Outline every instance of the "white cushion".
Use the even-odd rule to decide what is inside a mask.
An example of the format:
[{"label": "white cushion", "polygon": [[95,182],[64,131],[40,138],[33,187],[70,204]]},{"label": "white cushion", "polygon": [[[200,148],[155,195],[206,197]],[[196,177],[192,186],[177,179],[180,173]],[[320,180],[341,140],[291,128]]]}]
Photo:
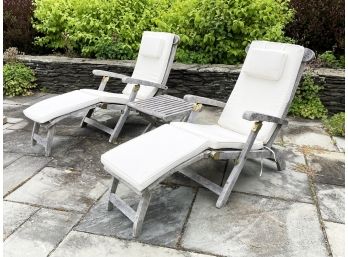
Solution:
[{"label": "white cushion", "polygon": [[[141,43],[140,50],[136,63],[132,76],[134,78],[144,80],[161,84],[163,82],[164,78],[168,65],[173,45],[174,39],[174,34],[162,32],[155,32],[145,31],[143,34]],[[154,96],[158,89],[155,87],[144,86],[142,84],[137,94],[137,98],[142,99],[146,99]],[[126,95],[130,95],[132,91],[134,84],[128,84],[122,92],[122,93]]]},{"label": "white cushion", "polygon": [[202,137],[167,124],[124,143],[105,153],[101,157],[101,161],[110,174],[121,179],[131,185],[140,192],[167,172],[184,162],[195,156],[207,148],[207,140]]},{"label": "white cushion", "polygon": [[[253,41],[250,46],[247,59],[249,58],[249,54],[255,53],[254,49],[263,49],[277,52],[282,51],[287,55],[283,72],[278,80],[273,80],[261,79],[254,76],[248,76],[245,72],[241,72],[234,88],[218,121],[220,126],[244,135],[249,135],[253,122],[242,119],[244,111],[253,111],[281,118],[285,111],[286,106],[290,100],[292,91],[295,84],[296,79],[302,60],[305,49],[301,46],[289,44],[261,41]],[[257,139],[266,143],[271,136],[276,126],[274,123],[264,122],[262,127],[258,135]],[[276,63],[280,60],[274,60]]]},{"label": "white cushion", "polygon": [[139,51],[139,55],[141,55],[145,57],[156,58],[160,58],[162,54],[164,45],[165,44],[164,40],[151,36],[145,36],[147,37],[143,37],[141,43]]},{"label": "white cushion", "polygon": [[98,90],[90,89],[81,89],[82,92],[98,97],[99,101],[99,102],[104,103],[125,104],[129,102],[129,97],[128,95],[115,93],[107,92]]},{"label": "white cushion", "polygon": [[90,89],[82,89],[63,94],[44,100],[33,105],[23,111],[26,116],[32,120],[39,123],[44,123],[63,115],[79,110],[98,103],[125,104],[129,102],[129,97],[128,95],[113,93],[102,91]]},{"label": "white cushion", "polygon": [[287,55],[286,52],[282,51],[263,49],[251,48],[249,51],[247,56],[244,62],[243,67],[241,72],[245,72],[248,75],[257,78],[276,81],[280,79],[282,75],[284,68]]},{"label": "white cushion", "polygon": [[47,99],[39,102],[27,108],[23,112],[28,118],[36,122],[40,123],[44,123],[49,121],[55,118],[78,110],[82,109],[99,102],[98,97],[84,92],[80,90],[76,90],[70,92]]},{"label": "white cushion", "polygon": [[[229,148],[238,149],[242,149],[247,140],[247,136],[235,132],[228,129],[223,128],[218,125],[207,125],[197,124],[182,122],[172,122],[171,125],[175,127],[183,129],[192,133],[203,137],[207,139],[209,148],[216,149]],[[253,145],[251,149],[259,149],[263,147],[263,142],[256,140]]]}]

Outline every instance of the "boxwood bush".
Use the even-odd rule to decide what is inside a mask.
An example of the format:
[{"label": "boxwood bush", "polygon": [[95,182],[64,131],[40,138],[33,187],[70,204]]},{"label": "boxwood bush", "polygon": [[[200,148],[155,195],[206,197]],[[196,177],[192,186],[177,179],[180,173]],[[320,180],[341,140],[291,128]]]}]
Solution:
[{"label": "boxwood bush", "polygon": [[283,33],[283,28],[291,19],[293,13],[289,6],[288,0],[131,0],[35,0],[34,26],[43,36],[36,38],[36,44],[69,53],[73,52],[86,57],[112,58],[119,59],[134,59],[138,51],[141,34],[145,30],[167,31],[176,33],[181,36],[182,41],[177,56],[178,61],[189,63],[227,63],[232,64],[242,61],[245,55],[244,47],[254,39],[262,39],[280,41],[286,40]]}]

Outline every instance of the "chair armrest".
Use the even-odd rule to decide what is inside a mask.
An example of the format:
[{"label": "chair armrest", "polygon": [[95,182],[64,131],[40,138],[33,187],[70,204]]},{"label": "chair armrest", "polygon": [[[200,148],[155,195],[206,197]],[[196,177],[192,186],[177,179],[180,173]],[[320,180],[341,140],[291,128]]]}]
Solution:
[{"label": "chair armrest", "polygon": [[213,106],[224,108],[226,104],[227,103],[225,103],[221,101],[216,100],[203,97],[194,95],[185,95],[184,98],[184,100],[190,103],[198,103]]},{"label": "chair armrest", "polygon": [[164,85],[157,83],[144,80],[132,78],[133,77],[126,77],[122,78],[122,82],[126,83],[135,84],[141,85],[154,87],[166,90],[168,89],[168,87]]},{"label": "chair armrest", "polygon": [[282,125],[287,125],[288,123],[288,121],[287,120],[272,116],[259,113],[250,111],[246,111],[243,115],[243,118],[250,121],[260,121],[271,122],[276,123]]},{"label": "chair armrest", "polygon": [[93,70],[92,73],[97,76],[110,77],[114,78],[123,79],[127,77],[128,77],[128,76],[121,74],[107,71],[99,70]]}]

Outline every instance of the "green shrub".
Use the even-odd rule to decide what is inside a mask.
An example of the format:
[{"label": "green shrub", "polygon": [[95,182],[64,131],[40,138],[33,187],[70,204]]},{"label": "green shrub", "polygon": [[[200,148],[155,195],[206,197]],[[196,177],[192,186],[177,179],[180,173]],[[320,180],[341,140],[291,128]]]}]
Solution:
[{"label": "green shrub", "polygon": [[345,136],[345,113],[343,112],[339,113],[338,113],[330,117],[331,118],[324,117],[323,122],[326,129],[329,134],[333,136]]},{"label": "green shrub", "polygon": [[285,41],[283,30],[284,26],[290,21],[293,14],[292,10],[288,6],[288,0],[220,0],[174,0],[170,9],[163,11],[156,21],[159,30],[172,32],[178,34],[181,38],[181,42],[177,54],[178,61],[189,63],[218,63],[233,64],[242,62],[245,55],[245,48],[251,41],[256,39],[261,40]]},{"label": "green shrub", "polygon": [[4,91],[4,94],[7,96],[28,95],[30,93],[30,89],[35,88],[36,84],[34,83],[35,79],[35,75],[33,71],[28,67],[22,63],[16,62],[9,62],[3,66]]},{"label": "green shrub", "polygon": [[36,44],[54,49],[62,49],[66,52],[75,52],[87,57],[126,59],[135,59],[143,30],[167,31],[175,33],[181,36],[182,41],[177,54],[177,59],[182,62],[191,63],[227,63],[231,64],[241,62],[245,56],[244,47],[253,40],[258,39],[281,41],[285,40],[282,28],[291,20],[292,12],[288,6],[288,0],[159,0],[35,0],[34,27],[44,35],[36,39]]},{"label": "green shrub", "polygon": [[344,60],[344,56],[339,56],[341,57],[337,58],[336,57],[332,51],[326,51],[318,56],[318,58],[322,65],[326,67],[333,68],[344,68],[345,65]]},{"label": "green shrub", "polygon": [[62,49],[68,52],[76,52],[86,57],[112,58],[123,59],[134,59],[138,51],[140,39],[143,31],[151,29],[152,25],[151,19],[157,14],[161,7],[166,8],[165,1],[147,0],[138,0],[134,1],[124,0],[35,0],[34,23],[34,27],[44,36],[36,38],[36,44],[55,49]]},{"label": "green shrub", "polygon": [[319,93],[322,88],[323,87],[315,83],[311,75],[306,74],[302,83],[297,90],[292,104],[290,108],[289,113],[295,116],[312,119],[325,117],[327,113],[327,110],[320,100]]}]

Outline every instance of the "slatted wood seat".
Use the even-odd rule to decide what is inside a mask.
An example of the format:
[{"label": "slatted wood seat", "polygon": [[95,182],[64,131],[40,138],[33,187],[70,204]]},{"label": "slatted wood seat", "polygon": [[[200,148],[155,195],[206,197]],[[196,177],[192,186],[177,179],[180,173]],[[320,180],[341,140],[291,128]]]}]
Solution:
[{"label": "slatted wood seat", "polygon": [[151,119],[156,118],[163,121],[163,123],[167,123],[176,119],[186,119],[190,115],[192,110],[193,110],[194,104],[186,101],[180,98],[168,95],[160,95],[149,99],[143,100],[138,101],[126,104],[131,108],[139,112],[141,115],[150,116]]}]

